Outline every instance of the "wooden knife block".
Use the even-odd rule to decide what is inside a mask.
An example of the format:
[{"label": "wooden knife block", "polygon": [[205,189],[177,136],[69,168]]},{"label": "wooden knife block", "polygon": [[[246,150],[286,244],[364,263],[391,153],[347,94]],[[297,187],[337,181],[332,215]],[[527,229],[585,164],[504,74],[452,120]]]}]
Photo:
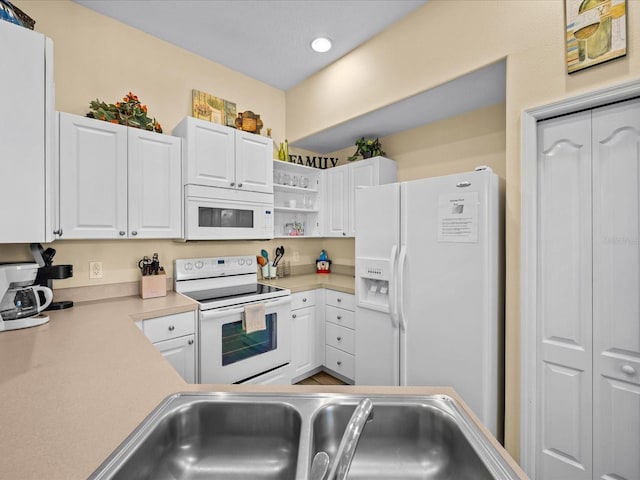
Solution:
[{"label": "wooden knife block", "polygon": [[154,275],[141,276],[140,289],[140,294],[143,299],[166,296],[167,289],[166,288],[166,274],[164,273]]}]

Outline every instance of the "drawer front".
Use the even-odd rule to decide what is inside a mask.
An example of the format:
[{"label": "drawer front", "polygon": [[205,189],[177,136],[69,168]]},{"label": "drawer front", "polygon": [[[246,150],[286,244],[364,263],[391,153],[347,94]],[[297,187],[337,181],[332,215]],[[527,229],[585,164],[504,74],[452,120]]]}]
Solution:
[{"label": "drawer front", "polygon": [[143,330],[145,335],[152,343],[195,333],[195,312],[183,312],[183,313],[148,319],[143,321]]},{"label": "drawer front", "polygon": [[355,339],[354,330],[338,325],[327,322],[326,327],[325,336],[326,344],[351,354],[355,354]]},{"label": "drawer front", "polygon": [[325,316],[326,321],[353,329],[355,329],[355,313],[351,311],[331,306],[327,306]]},{"label": "drawer front", "polygon": [[355,310],[355,297],[354,295],[336,291],[332,290],[326,290],[326,304],[342,308],[353,311]]},{"label": "drawer front", "polygon": [[355,364],[354,355],[342,351],[327,345],[325,348],[326,358],[325,366],[330,369],[352,380],[354,379],[355,373]]},{"label": "drawer front", "polygon": [[315,290],[311,290],[307,291],[294,293],[291,296],[291,310],[294,310],[311,306],[314,306],[316,303],[315,293],[316,294]]}]

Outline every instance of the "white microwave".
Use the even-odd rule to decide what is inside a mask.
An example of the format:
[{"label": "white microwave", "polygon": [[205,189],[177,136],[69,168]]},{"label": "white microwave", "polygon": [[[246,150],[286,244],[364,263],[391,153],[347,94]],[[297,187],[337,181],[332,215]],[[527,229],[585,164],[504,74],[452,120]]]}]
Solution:
[{"label": "white microwave", "polygon": [[185,240],[223,240],[246,239],[268,239],[273,238],[274,211],[273,206],[273,194],[246,191],[199,185],[185,185]]}]

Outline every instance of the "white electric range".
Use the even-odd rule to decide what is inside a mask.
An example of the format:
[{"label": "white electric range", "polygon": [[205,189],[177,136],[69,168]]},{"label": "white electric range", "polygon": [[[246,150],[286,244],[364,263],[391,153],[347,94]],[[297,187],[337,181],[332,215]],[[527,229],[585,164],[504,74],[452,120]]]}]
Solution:
[{"label": "white electric range", "polygon": [[[291,336],[290,290],[259,283],[257,279],[257,264],[255,256],[230,256],[201,258],[175,259],[174,266],[175,291],[197,301],[199,305],[198,335],[199,383],[283,383],[290,384]],[[249,333],[242,327],[246,305],[264,303],[265,329]]]}]

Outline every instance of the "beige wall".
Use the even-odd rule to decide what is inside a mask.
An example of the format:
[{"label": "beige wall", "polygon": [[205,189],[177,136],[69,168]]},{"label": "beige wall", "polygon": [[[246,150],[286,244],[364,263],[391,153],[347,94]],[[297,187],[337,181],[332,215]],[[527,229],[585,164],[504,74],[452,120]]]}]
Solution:
[{"label": "beige wall", "polygon": [[[505,104],[502,103],[473,111],[430,124],[421,126],[399,133],[380,138],[382,148],[388,158],[396,160],[398,168],[398,181],[404,181],[470,171],[481,165],[489,166],[503,180],[506,175],[505,136]],[[341,158],[339,164],[349,163],[345,159],[355,152],[356,147],[352,146],[326,155]]]},{"label": "beige wall", "polygon": [[506,447],[517,459],[519,455],[520,321],[520,184],[521,164],[520,139],[521,131],[520,118],[523,110],[639,77],[640,71],[640,0],[627,0],[627,57],[568,76],[566,72],[564,44],[564,2],[557,0],[454,0],[430,0],[420,9],[322,71],[287,92],[287,135],[293,141],[441,84],[506,57],[507,69],[505,128],[506,162],[506,395]]}]

